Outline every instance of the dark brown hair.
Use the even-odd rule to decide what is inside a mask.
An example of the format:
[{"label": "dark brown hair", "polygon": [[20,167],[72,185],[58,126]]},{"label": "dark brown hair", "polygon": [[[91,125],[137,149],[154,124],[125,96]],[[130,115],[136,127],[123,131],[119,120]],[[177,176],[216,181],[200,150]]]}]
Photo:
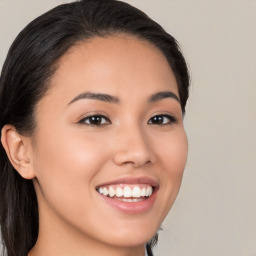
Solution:
[{"label": "dark brown hair", "polygon": [[[186,63],[175,39],[170,35],[158,24],[149,18],[146,14],[126,3],[114,0],[82,0],[76,2],[60,5],[37,18],[25,27],[16,38],[9,51],[1,73],[0,82],[0,130],[6,124],[13,124],[19,133],[30,136],[36,126],[33,113],[36,105],[49,88],[51,78],[57,68],[57,62],[67,51],[71,47],[81,41],[85,41],[94,37],[104,37],[121,33],[134,36],[140,39],[145,40],[157,47],[166,57],[177,81],[182,110],[184,114],[188,96],[189,76]],[[25,256],[36,242],[38,231],[38,209],[35,191],[31,180],[25,180],[15,171],[8,158],[2,145],[0,146],[0,222],[4,249],[8,256]],[[157,235],[147,244],[147,252],[152,256],[151,247],[157,240]]]}]

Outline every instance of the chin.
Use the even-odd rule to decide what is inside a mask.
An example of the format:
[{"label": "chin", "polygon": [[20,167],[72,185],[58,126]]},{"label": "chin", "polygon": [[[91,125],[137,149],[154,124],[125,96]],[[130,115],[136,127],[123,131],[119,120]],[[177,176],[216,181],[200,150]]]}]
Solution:
[{"label": "chin", "polygon": [[152,239],[157,232],[159,228],[159,226],[155,224],[155,225],[151,223],[147,223],[147,225],[139,223],[136,225],[129,225],[129,227],[127,227],[123,226],[118,229],[112,231],[106,238],[106,242],[115,246],[122,247],[137,247],[143,245],[144,245]]}]

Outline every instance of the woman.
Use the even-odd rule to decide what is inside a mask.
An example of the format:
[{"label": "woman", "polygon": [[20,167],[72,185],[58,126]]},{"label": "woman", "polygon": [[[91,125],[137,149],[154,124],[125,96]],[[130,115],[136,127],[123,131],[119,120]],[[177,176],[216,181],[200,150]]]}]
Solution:
[{"label": "woman", "polygon": [[148,255],[152,255],[151,247],[157,239],[157,231],[175,200],[180,186],[187,155],[187,140],[183,125],[183,117],[188,96],[189,77],[185,61],[174,38],[167,33],[156,23],[139,10],[125,3],[113,0],[86,0],[59,6],[31,22],[18,36],[11,47],[3,67],[0,82],[0,124],[1,132],[0,175],[0,189],[1,197],[0,210],[2,235],[5,249],[8,256],[75,255],[145,255],[145,245]]}]

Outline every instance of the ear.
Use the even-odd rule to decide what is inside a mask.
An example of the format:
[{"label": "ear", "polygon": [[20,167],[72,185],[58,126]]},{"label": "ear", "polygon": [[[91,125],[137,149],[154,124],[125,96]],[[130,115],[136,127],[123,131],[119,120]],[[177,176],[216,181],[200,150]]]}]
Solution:
[{"label": "ear", "polygon": [[6,124],[3,128],[1,134],[1,141],[4,148],[10,161],[13,166],[22,177],[26,179],[32,179],[36,176],[35,175],[33,168],[32,159],[32,148],[31,139],[30,137],[26,137],[19,134],[13,125]]}]

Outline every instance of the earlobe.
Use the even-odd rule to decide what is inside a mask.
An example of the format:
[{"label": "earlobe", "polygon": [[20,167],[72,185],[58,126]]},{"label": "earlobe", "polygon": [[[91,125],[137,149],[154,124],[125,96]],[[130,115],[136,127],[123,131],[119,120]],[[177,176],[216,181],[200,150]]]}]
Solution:
[{"label": "earlobe", "polygon": [[1,141],[4,148],[10,161],[13,166],[22,177],[26,179],[32,179],[36,176],[35,175],[33,168],[32,160],[32,156],[31,151],[32,153],[31,144],[29,138],[21,135],[17,132],[16,128],[12,125],[7,124],[3,128],[1,134]]}]

